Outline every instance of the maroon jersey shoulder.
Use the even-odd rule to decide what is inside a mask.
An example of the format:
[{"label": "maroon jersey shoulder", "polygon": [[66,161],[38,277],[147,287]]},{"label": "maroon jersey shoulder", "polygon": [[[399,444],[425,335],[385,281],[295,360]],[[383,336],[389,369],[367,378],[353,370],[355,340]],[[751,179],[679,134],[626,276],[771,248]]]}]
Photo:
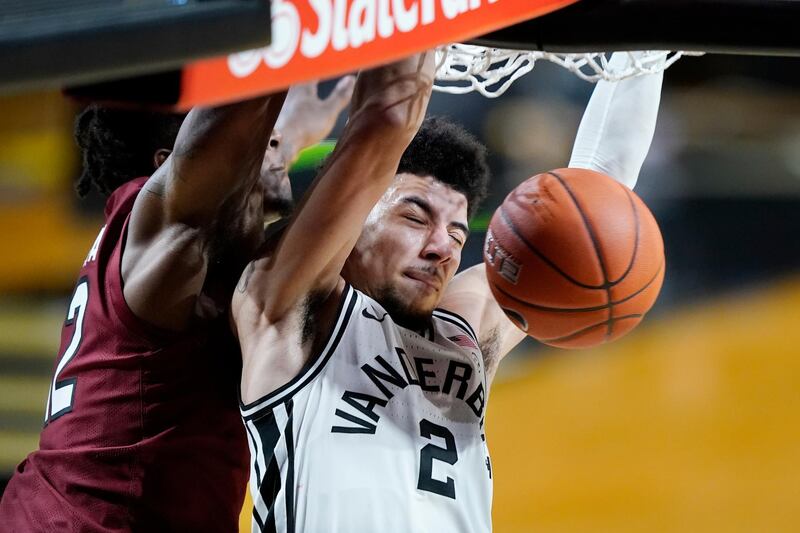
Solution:
[{"label": "maroon jersey shoulder", "polygon": [[108,531],[153,530],[235,531],[247,479],[248,451],[238,411],[237,392],[240,359],[225,319],[199,325],[186,333],[165,332],[139,319],[125,303],[121,266],[128,221],[135,201],[147,178],[138,178],[118,188],[106,202],[105,221],[82,266],[69,303],[51,385],[39,447],[17,469],[0,502],[0,522],[14,525],[13,531]]}]

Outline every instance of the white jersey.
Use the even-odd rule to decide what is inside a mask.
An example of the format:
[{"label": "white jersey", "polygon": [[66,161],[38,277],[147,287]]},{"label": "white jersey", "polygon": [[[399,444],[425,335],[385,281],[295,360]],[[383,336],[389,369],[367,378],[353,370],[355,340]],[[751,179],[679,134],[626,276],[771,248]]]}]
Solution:
[{"label": "white jersey", "polygon": [[251,450],[251,492],[254,502],[253,531],[328,533],[395,532],[469,533],[491,531],[492,471],[482,426],[488,389],[482,356],[473,330],[460,316],[439,309],[433,313],[432,328],[423,335],[397,325],[378,303],[347,284],[332,332],[322,353],[285,386],[251,404],[241,406]]}]

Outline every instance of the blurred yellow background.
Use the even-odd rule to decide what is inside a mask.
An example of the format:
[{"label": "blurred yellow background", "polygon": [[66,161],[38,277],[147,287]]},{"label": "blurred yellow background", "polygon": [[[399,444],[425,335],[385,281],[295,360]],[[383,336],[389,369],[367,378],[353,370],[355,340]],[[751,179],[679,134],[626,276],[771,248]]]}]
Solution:
[{"label": "blurred yellow background", "polygon": [[800,280],[782,282],[749,294],[739,294],[702,306],[695,306],[645,326],[618,344],[590,352],[552,353],[535,362],[526,362],[493,391],[487,423],[496,474],[494,514],[497,532],[652,531],[674,532],[693,531],[797,531],[800,521],[800,373],[798,313],[800,309]]}]

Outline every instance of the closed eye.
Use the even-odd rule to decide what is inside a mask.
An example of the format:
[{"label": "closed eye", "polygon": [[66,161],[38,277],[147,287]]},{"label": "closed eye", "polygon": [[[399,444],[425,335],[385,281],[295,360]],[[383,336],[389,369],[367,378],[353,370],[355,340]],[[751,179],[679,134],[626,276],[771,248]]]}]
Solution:
[{"label": "closed eye", "polygon": [[417,224],[424,224],[424,221],[416,217],[409,215],[404,215],[404,219],[405,218],[410,221]]}]

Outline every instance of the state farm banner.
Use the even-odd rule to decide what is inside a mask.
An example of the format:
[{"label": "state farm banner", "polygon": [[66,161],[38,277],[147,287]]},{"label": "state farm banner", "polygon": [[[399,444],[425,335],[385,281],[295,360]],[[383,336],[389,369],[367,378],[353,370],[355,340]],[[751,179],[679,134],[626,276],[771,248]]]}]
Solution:
[{"label": "state farm banner", "polygon": [[266,48],[237,53],[227,57],[204,60],[187,65],[182,72],[180,96],[176,107],[182,109],[201,104],[208,105],[238,100],[291,85],[297,82],[330,77],[393,60],[449,42],[462,42],[509,25],[543,15],[574,3],[578,0],[272,0],[272,44]]}]

